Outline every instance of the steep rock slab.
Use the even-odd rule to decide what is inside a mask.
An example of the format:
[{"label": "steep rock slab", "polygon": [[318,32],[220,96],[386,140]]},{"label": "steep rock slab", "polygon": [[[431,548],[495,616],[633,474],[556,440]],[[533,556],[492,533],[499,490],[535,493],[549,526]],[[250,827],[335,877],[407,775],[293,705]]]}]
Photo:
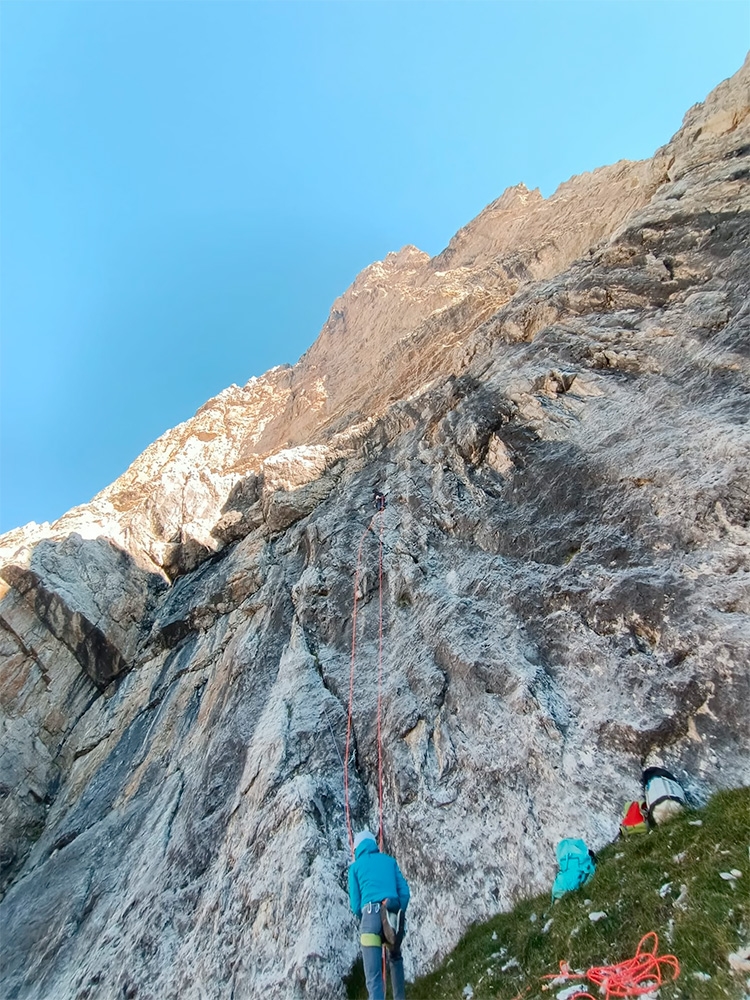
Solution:
[{"label": "steep rock slab", "polygon": [[142,570],[128,554],[103,538],[85,539],[74,533],[59,541],[43,539],[31,549],[22,550],[2,568],[3,578],[49,631],[71,651],[81,667],[101,689],[127,671],[138,655],[139,645],[148,634],[153,607],[167,587],[161,575]]},{"label": "steep rock slab", "polygon": [[57,541],[42,539],[33,548],[19,547],[1,572],[9,586],[0,606],[0,641],[4,659],[0,682],[3,738],[2,758],[3,792],[0,802],[4,833],[0,859],[0,892],[19,869],[45,823],[47,812],[75,754],[85,752],[83,748],[70,749],[65,740],[95,698],[137,663],[150,630],[153,609],[167,587],[162,577],[137,567],[130,555],[103,539],[84,539],[75,534]]}]

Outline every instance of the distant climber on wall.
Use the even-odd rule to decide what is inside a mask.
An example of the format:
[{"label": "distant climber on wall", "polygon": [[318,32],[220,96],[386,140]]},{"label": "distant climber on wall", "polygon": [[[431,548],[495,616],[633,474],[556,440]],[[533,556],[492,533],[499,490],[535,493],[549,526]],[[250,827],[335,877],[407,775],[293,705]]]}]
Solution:
[{"label": "distant climber on wall", "polygon": [[349,867],[348,884],[351,909],[360,921],[360,939],[369,1000],[385,1000],[385,985],[382,972],[382,947],[386,947],[391,973],[394,1000],[405,1000],[405,989],[401,942],[403,938],[405,913],[410,897],[410,890],[394,858],[379,851],[375,837],[368,829],[357,834],[354,840],[355,861]]}]

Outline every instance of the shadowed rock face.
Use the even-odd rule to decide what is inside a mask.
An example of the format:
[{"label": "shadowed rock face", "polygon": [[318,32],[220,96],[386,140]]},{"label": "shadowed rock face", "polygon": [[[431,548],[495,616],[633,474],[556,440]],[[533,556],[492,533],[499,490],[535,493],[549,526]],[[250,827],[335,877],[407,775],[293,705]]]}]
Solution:
[{"label": "shadowed rock face", "polygon": [[362,540],[351,806],[356,824],[377,824],[376,700],[379,522],[369,531],[373,485],[389,495],[383,519],[385,646],[383,706],[386,839],[413,887],[407,958],[410,972],[426,969],[471,923],[552,882],[555,842],[564,835],[582,835],[595,847],[615,835],[623,801],[637,796],[642,765],[663,762],[699,801],[713,789],[747,782],[750,543],[750,201],[747,194],[750,118],[747,65],[687,115],[680,133],[649,162],[609,167],[566,183],[551,199],[513,188],[461,231],[437,259],[409,247],[364,271],[336,304],[319,339],[299,364],[226,391],[147,450],[118,482],[53,526],[29,526],[3,538],[0,801],[4,994],[13,999],[342,997],[341,977],[355,958],[357,937],[344,890],[348,853],[342,785],[354,562]]}]

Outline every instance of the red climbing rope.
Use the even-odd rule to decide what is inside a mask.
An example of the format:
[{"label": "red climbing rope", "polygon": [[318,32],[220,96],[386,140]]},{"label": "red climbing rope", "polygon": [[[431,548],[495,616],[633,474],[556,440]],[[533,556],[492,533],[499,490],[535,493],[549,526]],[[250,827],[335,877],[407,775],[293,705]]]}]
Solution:
[{"label": "red climbing rope", "polygon": [[[584,973],[571,973],[566,963],[560,963],[560,972],[556,975],[550,975],[542,978],[554,980],[556,985],[562,981],[573,979],[587,979],[595,985],[600,987],[600,998],[595,998],[582,986],[581,991],[573,994],[568,1000],[600,1000],[601,995],[607,1000],[640,996],[653,992],[665,982],[663,969],[668,968],[672,970],[671,981],[679,977],[680,967],[677,958],[673,955],[658,955],[658,938],[656,932],[650,931],[640,940],[634,957],[619,964],[608,966],[591,967]],[[653,944],[649,951],[644,943],[653,938]]]},{"label": "red climbing rope", "polygon": [[354,840],[351,819],[349,799],[349,765],[352,728],[353,701],[357,638],[357,617],[359,589],[359,579],[363,546],[366,535],[370,530],[377,514],[372,519],[364,531],[359,543],[354,579],[354,590],[352,620],[352,635],[347,723],[344,762],[344,793],[346,822],[351,852],[354,853]]},{"label": "red climbing rope", "polygon": [[382,689],[383,667],[383,590],[382,586],[383,578],[383,508],[381,508],[379,522],[379,559],[378,582],[379,608],[378,680],[377,709],[377,740],[378,762],[378,798],[379,820],[379,845],[381,852],[384,846],[383,813],[383,765],[382,742]]},{"label": "red climbing rope", "polygon": [[359,542],[354,579],[354,591],[352,617],[352,632],[347,723],[344,763],[344,791],[346,824],[352,855],[354,841],[349,800],[349,765],[353,723],[354,682],[357,648],[358,611],[359,587],[364,540],[373,527],[375,521],[379,516],[378,575],[378,602],[379,608],[378,643],[377,737],[378,781],[379,847],[383,849],[384,832],[383,827],[383,771],[382,726],[383,650],[383,522],[386,498],[382,498],[377,511],[364,531]]},{"label": "red climbing rope", "polygon": [[[383,671],[382,667],[383,639],[383,593],[382,589],[383,567],[383,522],[384,506],[380,506],[378,560],[379,564],[378,573],[379,623],[378,662],[377,726],[378,774],[379,843],[379,847],[382,852],[384,845],[383,814],[383,766],[382,743],[382,679]],[[386,982],[386,951],[383,947],[381,958],[381,975],[384,986]]]}]

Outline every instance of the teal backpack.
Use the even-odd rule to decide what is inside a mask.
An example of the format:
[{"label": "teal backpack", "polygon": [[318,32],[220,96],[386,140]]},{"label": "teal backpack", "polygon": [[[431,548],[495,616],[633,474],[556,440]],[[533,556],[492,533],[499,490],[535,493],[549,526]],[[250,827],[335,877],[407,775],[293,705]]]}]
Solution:
[{"label": "teal backpack", "polygon": [[559,842],[556,853],[559,870],[552,887],[552,897],[553,901],[558,899],[568,892],[576,889],[590,880],[595,871],[594,861],[584,841],[577,839],[566,838]]}]

